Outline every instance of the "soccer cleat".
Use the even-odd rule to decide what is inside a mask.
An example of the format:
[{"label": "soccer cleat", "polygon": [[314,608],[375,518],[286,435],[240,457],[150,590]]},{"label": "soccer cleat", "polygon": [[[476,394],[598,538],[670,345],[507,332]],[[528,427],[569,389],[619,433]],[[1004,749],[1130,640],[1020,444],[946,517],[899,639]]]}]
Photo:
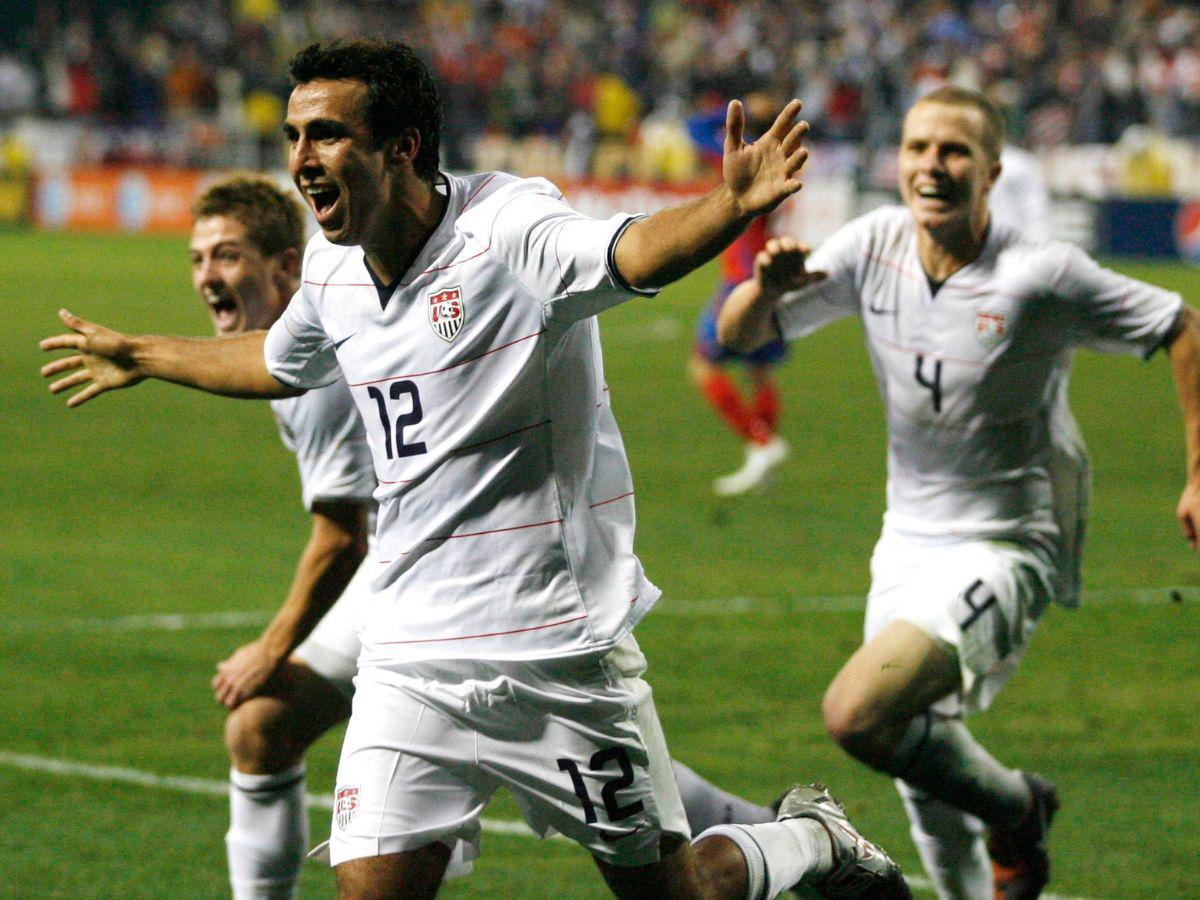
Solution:
[{"label": "soccer cleat", "polygon": [[745,461],[742,467],[734,473],[715,479],[713,489],[718,496],[733,496],[746,493],[764,485],[769,474],[787,458],[790,449],[786,441],[776,435],[764,444],[751,443],[746,446]]},{"label": "soccer cleat", "polygon": [[1059,806],[1056,789],[1052,783],[1039,775],[1021,772],[1031,791],[1032,801],[1030,809],[1017,824],[1010,828],[991,828],[987,843],[988,852],[992,859],[995,896],[996,900],[1035,900],[1049,881],[1050,863],[1045,841],[1052,820]]},{"label": "soccer cleat", "polygon": [[903,900],[912,896],[898,865],[879,847],[866,840],[850,822],[841,803],[832,797],[822,784],[797,785],[784,796],[780,802],[778,820],[809,818],[816,820],[828,832],[833,848],[833,865],[830,873],[803,883],[823,897],[838,898],[879,898],[883,900]]}]

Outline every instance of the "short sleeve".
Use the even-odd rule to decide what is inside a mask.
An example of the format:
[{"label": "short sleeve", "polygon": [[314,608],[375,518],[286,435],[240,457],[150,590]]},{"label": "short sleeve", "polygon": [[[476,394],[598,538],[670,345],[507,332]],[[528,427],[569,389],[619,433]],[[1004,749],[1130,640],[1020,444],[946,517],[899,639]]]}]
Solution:
[{"label": "short sleeve", "polygon": [[546,320],[568,323],[592,316],[637,294],[653,294],[658,292],[637,290],[622,281],[615,267],[613,255],[617,241],[637,216],[621,213],[605,219],[593,219],[571,208],[554,186],[543,179],[518,180],[496,192],[488,201],[495,210],[488,235],[491,254],[499,258],[533,298],[542,305]]},{"label": "short sleeve", "polygon": [[264,357],[268,369],[275,378],[287,386],[306,390],[329,384],[340,375],[334,347],[325,333],[303,287],[293,297],[282,315],[270,328],[264,346]]},{"label": "short sleeve", "polygon": [[789,292],[782,297],[777,309],[777,319],[782,336],[789,340],[806,336],[839,319],[858,314],[860,307],[859,291],[857,285],[857,267],[861,256],[852,222],[837,231],[809,256],[807,264],[808,271],[825,273],[824,279],[798,291]]},{"label": "short sleeve", "polygon": [[1067,317],[1074,331],[1074,342],[1102,352],[1136,354],[1147,358],[1170,336],[1184,305],[1180,295],[1120,274],[1101,266],[1079,248],[1065,243],[1055,243],[1055,248],[1064,254],[1063,264],[1052,286],[1053,294],[1066,305]]},{"label": "short sleeve", "polygon": [[364,427],[345,382],[338,379],[331,384],[300,396],[273,403],[284,443],[296,454],[305,508],[311,511],[314,502],[322,500],[368,501],[377,485]]}]

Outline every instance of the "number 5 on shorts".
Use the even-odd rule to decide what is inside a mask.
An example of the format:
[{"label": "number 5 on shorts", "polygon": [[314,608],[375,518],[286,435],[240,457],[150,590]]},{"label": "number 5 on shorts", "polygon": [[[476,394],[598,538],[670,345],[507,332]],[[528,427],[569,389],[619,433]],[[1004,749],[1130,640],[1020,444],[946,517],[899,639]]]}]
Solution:
[{"label": "number 5 on shorts", "polygon": [[[589,768],[594,771],[604,769],[609,762],[615,761],[620,769],[620,775],[605,782],[601,790],[601,796],[605,811],[610,822],[618,822],[643,811],[644,805],[640,800],[624,805],[619,804],[616,795],[619,790],[629,787],[634,782],[634,771],[625,747],[613,746],[596,752],[589,761]],[[588,793],[586,784],[576,762],[570,759],[557,759],[559,770],[569,772],[574,792],[580,801],[584,812],[585,822],[590,825],[598,821],[595,806]]]}]

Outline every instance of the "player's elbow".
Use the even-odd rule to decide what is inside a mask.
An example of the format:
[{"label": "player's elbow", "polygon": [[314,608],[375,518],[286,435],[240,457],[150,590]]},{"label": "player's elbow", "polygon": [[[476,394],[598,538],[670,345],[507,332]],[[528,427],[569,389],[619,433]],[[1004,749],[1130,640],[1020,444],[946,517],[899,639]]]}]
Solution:
[{"label": "player's elbow", "polygon": [[720,316],[717,322],[716,333],[718,342],[724,347],[735,352],[743,354],[753,352],[767,342],[747,327],[745,322],[733,316]]}]

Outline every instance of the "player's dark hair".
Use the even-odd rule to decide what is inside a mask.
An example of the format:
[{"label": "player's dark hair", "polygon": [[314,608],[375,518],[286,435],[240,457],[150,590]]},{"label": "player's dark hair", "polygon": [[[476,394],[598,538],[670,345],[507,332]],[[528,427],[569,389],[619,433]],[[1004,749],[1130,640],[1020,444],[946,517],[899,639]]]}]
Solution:
[{"label": "player's dark hair", "polygon": [[300,50],[290,61],[289,74],[293,84],[298,85],[321,79],[359,81],[367,87],[367,120],[376,148],[411,127],[420,132],[420,145],[414,163],[414,172],[431,183],[437,175],[442,112],[441,102],[435,79],[427,66],[410,47],[400,42],[377,40],[357,40],[345,42],[314,43]]},{"label": "player's dark hair", "polygon": [[955,86],[942,86],[919,98],[918,103],[935,103],[951,106],[973,108],[980,112],[984,122],[984,130],[982,136],[983,145],[992,162],[998,162],[1004,141],[1005,128],[1003,116],[998,106],[985,95],[977,91]]},{"label": "player's dark hair", "polygon": [[303,253],[305,241],[304,212],[298,200],[265,176],[247,173],[233,175],[211,186],[202,193],[192,205],[192,214],[197,219],[220,215],[234,218],[245,227],[248,240],[265,256],[274,256],[291,247]]}]

